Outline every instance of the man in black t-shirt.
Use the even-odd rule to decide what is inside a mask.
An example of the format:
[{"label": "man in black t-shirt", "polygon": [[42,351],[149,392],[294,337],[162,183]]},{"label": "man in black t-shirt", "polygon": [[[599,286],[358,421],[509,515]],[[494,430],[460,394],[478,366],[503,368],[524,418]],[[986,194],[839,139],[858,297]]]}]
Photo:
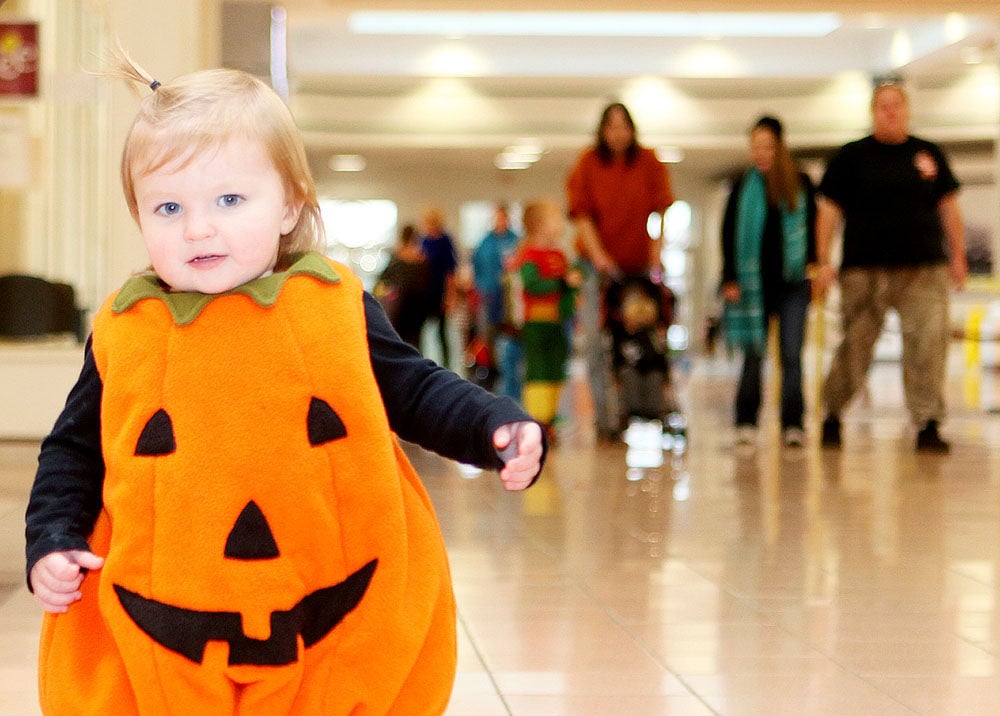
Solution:
[{"label": "man in black t-shirt", "polygon": [[[937,432],[945,410],[943,393],[948,336],[949,281],[961,290],[967,275],[963,225],[957,199],[958,185],[939,146],[909,135],[909,106],[906,92],[898,83],[877,86],[872,97],[873,133],[846,145],[831,159],[819,188],[821,198],[817,218],[817,267],[813,283],[819,297],[839,278],[843,335],[823,387],[825,415],[821,437],[825,446],[841,445],[840,414],[864,382],[887,309],[894,308],[899,315],[903,343],[902,362],[906,404],[917,433],[917,450],[942,453],[950,448]],[[839,277],[829,263],[833,234],[842,221],[844,225],[842,255]]]}]

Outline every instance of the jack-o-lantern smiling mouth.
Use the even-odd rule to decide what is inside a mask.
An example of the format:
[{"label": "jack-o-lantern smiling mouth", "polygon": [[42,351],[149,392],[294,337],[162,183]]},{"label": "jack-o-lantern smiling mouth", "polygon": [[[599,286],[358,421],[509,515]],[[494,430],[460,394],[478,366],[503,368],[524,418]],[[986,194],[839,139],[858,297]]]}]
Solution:
[{"label": "jack-o-lantern smiling mouth", "polygon": [[[156,642],[196,663],[202,662],[208,641],[223,641],[229,644],[228,665],[283,666],[298,660],[298,636],[302,637],[304,647],[311,647],[323,638],[359,605],[366,592],[378,562],[375,558],[340,583],[312,591],[289,610],[270,612],[270,638],[261,640],[247,637],[242,628],[242,616],[238,612],[193,610],[144,597],[117,584],[113,587],[124,610],[136,625]],[[224,557],[233,560],[249,561],[275,559],[281,555],[267,520],[257,503],[251,500],[239,515],[226,540]],[[137,441],[134,454],[138,457],[158,458],[171,455],[178,449],[172,420],[166,409],[158,409],[147,421]],[[312,396],[306,419],[307,434],[310,445],[315,447],[345,438],[348,433],[341,418],[326,401]]]},{"label": "jack-o-lantern smiling mouth", "polygon": [[242,632],[242,616],[236,612],[213,612],[186,609],[143,597],[118,585],[114,587],[122,606],[137,626],[158,643],[196,663],[201,663],[207,641],[224,641],[229,643],[229,665],[281,666],[295,662],[298,658],[297,637],[301,635],[305,647],[310,647],[327,635],[363,598],[378,562],[372,560],[339,584],[316,590],[305,597],[290,610],[271,612],[271,636],[265,640],[251,639]]},{"label": "jack-o-lantern smiling mouth", "polygon": [[[321,640],[353,610],[357,607],[366,592],[378,562],[373,559],[338,584],[318,589],[307,595],[289,610],[270,612],[270,638],[261,640],[247,637],[242,629],[242,617],[238,612],[193,610],[144,597],[117,584],[113,587],[124,610],[136,625],[156,642],[196,663],[201,664],[208,641],[223,641],[229,644],[229,665],[279,666],[294,663],[298,658],[298,635],[307,649]],[[251,500],[243,509],[229,533],[224,550],[225,559],[244,561],[272,560],[280,557],[280,552],[267,520],[257,503]],[[166,409],[159,409],[148,419],[137,441],[134,455],[141,457],[159,458],[171,455],[178,449],[172,420]],[[312,396],[306,418],[307,435],[310,445],[316,447],[345,438],[348,432],[341,418],[326,401]]]}]

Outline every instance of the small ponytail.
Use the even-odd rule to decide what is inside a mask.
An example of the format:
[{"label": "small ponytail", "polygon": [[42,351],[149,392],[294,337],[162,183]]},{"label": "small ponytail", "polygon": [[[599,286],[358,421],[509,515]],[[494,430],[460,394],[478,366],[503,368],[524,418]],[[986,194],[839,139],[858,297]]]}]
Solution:
[{"label": "small ponytail", "polygon": [[120,78],[132,85],[139,84],[149,87],[152,91],[156,91],[162,84],[133,60],[118,38],[110,51],[110,69],[103,73],[109,76]]}]

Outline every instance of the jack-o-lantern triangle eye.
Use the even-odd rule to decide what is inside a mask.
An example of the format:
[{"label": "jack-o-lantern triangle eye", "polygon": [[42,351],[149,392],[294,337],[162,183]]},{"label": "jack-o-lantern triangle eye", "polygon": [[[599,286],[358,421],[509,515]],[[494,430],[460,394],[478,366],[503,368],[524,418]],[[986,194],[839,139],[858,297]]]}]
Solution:
[{"label": "jack-o-lantern triangle eye", "polygon": [[308,411],[307,426],[309,442],[313,446],[318,446],[347,436],[347,430],[342,420],[328,403],[320,398],[312,397]]},{"label": "jack-o-lantern triangle eye", "polygon": [[172,454],[176,449],[176,443],[173,430],[172,422],[168,414],[164,409],[160,409],[149,419],[143,429],[137,442],[134,454],[138,456],[159,456]]}]

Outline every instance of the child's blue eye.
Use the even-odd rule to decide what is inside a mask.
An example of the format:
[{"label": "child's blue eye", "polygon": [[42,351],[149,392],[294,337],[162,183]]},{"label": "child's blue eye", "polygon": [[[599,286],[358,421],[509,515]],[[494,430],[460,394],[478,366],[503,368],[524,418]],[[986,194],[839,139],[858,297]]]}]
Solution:
[{"label": "child's blue eye", "polygon": [[231,207],[236,206],[244,200],[241,196],[233,194],[227,194],[219,198],[219,205],[223,207]]},{"label": "child's blue eye", "polygon": [[167,202],[162,204],[156,208],[155,213],[166,216],[171,216],[180,213],[181,207],[177,202]]}]

